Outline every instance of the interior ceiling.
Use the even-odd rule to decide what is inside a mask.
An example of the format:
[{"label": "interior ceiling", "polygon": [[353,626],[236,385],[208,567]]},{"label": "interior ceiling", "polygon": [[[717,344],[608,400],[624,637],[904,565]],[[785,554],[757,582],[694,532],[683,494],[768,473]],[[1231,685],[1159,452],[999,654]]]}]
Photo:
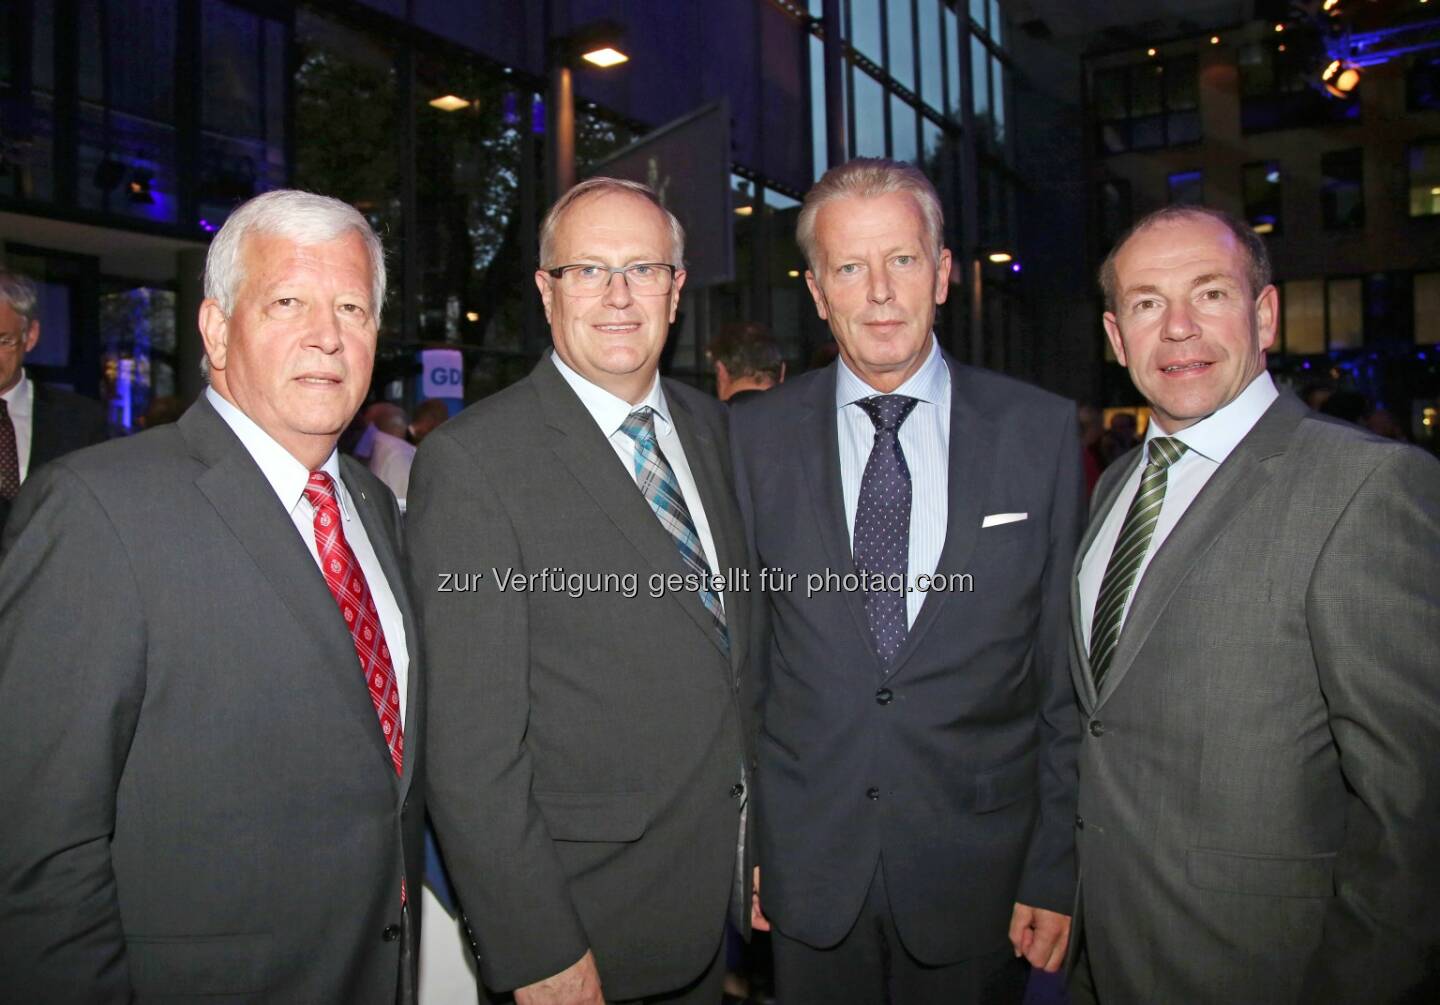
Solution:
[{"label": "interior ceiling", "polygon": [[1153,37],[1184,34],[1237,24],[1254,16],[1255,3],[1251,0],[1016,0],[1010,6],[1014,24],[1024,28],[1031,22],[1041,22],[1052,38],[1065,39],[1097,35],[1102,32],[1115,36],[1131,35]]}]

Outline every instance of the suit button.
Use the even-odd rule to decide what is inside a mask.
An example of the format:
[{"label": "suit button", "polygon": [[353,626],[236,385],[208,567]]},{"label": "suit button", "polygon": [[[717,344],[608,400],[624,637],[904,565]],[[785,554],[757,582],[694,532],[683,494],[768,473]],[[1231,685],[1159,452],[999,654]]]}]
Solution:
[{"label": "suit button", "polygon": [[880,791],[877,787],[872,786],[866,790],[866,794],[867,798],[873,801],[879,799]]},{"label": "suit button", "polygon": [[1089,724],[1089,731],[1092,736],[1097,738],[1103,735],[1104,731],[1103,723],[1099,720],[1091,720]]},{"label": "suit button", "polygon": [[744,785],[741,783],[737,783],[731,787],[729,795],[733,798],[738,798],[744,794]]},{"label": "suit button", "polygon": [[890,704],[893,699],[893,692],[888,688],[881,688],[876,692],[875,697],[878,704],[884,706]]},{"label": "suit button", "polygon": [[1077,814],[1075,817],[1075,827],[1078,829],[1083,829],[1085,825],[1084,819],[1081,815]]},{"label": "suit button", "polygon": [[382,933],[382,939],[387,942],[392,942],[399,938],[401,929],[400,926],[391,924],[385,927]]}]

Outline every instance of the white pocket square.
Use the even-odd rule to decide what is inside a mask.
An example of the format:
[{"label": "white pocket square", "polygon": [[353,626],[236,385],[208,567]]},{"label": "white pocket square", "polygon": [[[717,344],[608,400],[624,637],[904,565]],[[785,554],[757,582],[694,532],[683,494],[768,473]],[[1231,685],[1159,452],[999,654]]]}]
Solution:
[{"label": "white pocket square", "polygon": [[1028,519],[1028,513],[1021,512],[1019,513],[1000,513],[987,515],[982,518],[982,529],[1022,521]]}]

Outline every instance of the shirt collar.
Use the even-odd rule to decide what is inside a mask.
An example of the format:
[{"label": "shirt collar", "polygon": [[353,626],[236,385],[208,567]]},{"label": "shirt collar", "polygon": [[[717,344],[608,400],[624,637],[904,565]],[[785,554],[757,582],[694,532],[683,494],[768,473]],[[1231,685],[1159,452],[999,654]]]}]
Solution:
[{"label": "shirt collar", "polygon": [[33,407],[33,384],[29,378],[27,373],[22,367],[20,380],[7,391],[0,395],[5,400],[8,413],[13,417],[31,415]]},{"label": "shirt collar", "polygon": [[[938,345],[938,341],[932,333],[928,356],[920,368],[895,390],[893,394],[909,396],[930,404],[939,404],[944,400],[950,379],[948,370]],[[837,410],[861,400],[881,394],[861,379],[852,371],[841,356],[838,360],[839,367],[836,386],[836,404]]]},{"label": "shirt collar", "polygon": [[[292,512],[304,496],[310,471],[247,415],[215,390],[213,386],[206,389],[207,399],[240,440],[278,496],[287,513]],[[351,505],[347,489],[340,474],[338,451],[333,450],[319,469],[330,475],[336,487],[337,501],[344,519],[349,520]]]},{"label": "shirt collar", "polygon": [[639,407],[649,406],[656,414],[657,436],[668,432],[672,422],[657,371],[645,398],[633,405],[582,376],[569,366],[552,350],[549,357],[559,372],[597,423],[607,439],[617,433],[628,416]]},{"label": "shirt collar", "polygon": [[[1165,434],[1153,420],[1147,429],[1146,442],[1160,436],[1170,435],[1184,443],[1187,448],[1217,464],[1222,463],[1249,432],[1279,395],[1270,374],[1262,371],[1238,396],[1215,412],[1191,426],[1174,434]],[[1141,457],[1148,457],[1148,447]]]}]

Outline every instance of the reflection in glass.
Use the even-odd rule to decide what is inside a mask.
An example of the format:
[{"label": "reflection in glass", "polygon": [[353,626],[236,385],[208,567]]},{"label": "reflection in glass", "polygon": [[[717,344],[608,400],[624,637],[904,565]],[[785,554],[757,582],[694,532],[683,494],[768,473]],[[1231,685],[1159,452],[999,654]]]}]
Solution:
[{"label": "reflection in glass", "polygon": [[886,157],[886,145],[884,111],[885,94],[879,82],[857,67],[853,69],[855,104],[855,156]]},{"label": "reflection in glass", "polygon": [[887,6],[888,18],[888,41],[889,57],[887,68],[892,78],[907,89],[915,89],[913,32],[911,6],[910,0],[888,0]]},{"label": "reflection in glass", "polygon": [[891,95],[891,157],[897,161],[910,162],[917,162],[916,110],[897,95]]}]

